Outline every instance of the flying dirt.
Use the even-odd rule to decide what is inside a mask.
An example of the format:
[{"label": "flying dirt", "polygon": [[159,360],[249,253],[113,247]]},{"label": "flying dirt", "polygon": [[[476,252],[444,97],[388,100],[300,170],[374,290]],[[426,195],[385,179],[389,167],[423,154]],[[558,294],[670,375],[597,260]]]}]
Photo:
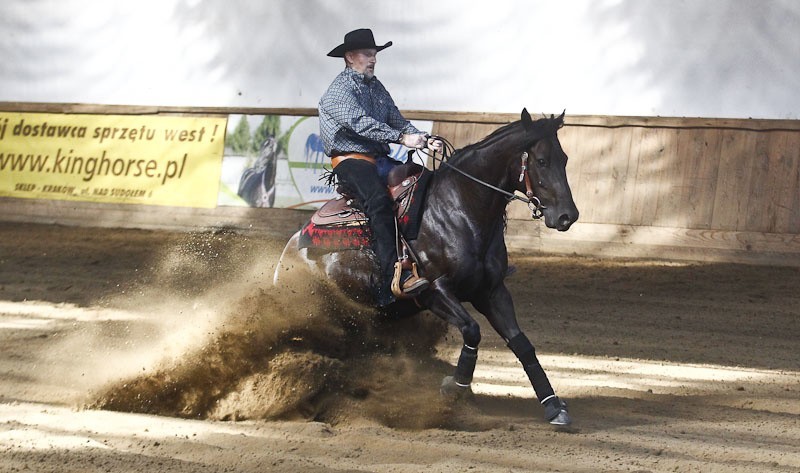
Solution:
[{"label": "flying dirt", "polygon": [[555,386],[568,403],[575,422],[570,430],[558,431],[541,421],[541,409],[517,360],[487,326],[470,399],[450,400],[439,395],[441,378],[452,372],[462,338],[429,313],[401,320],[381,320],[370,310],[343,302],[332,289],[303,279],[283,290],[272,288],[272,273],[286,239],[227,231],[188,233],[0,223],[0,471],[222,472],[227,471],[331,472],[338,471],[450,472],[455,471],[797,471],[800,467],[800,372],[797,367],[797,341],[800,337],[800,269],[642,260],[612,260],[520,253],[510,255],[518,271],[508,279],[522,326],[529,333]]}]

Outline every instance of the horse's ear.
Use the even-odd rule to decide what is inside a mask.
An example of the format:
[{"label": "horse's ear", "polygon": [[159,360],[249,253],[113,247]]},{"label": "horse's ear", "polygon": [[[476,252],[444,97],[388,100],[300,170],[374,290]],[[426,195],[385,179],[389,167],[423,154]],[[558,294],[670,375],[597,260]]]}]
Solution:
[{"label": "horse's ear", "polygon": [[530,130],[532,130],[533,126],[533,122],[531,117],[529,113],[526,108],[523,108],[522,112],[521,113],[521,120],[525,129]]},{"label": "horse's ear", "polygon": [[565,109],[564,109],[559,117],[556,118],[557,122],[557,127],[560,128],[563,126],[564,122],[565,113]]}]

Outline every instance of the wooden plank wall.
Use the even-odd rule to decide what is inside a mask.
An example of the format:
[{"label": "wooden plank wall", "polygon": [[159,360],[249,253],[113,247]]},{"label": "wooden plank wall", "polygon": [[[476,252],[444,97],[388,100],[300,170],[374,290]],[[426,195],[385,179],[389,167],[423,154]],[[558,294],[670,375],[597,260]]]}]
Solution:
[{"label": "wooden plank wall", "polygon": [[287,240],[306,223],[312,212],[286,209],[272,209],[237,207],[219,207],[213,209],[125,204],[108,204],[88,202],[30,199],[19,199],[0,197],[0,225],[4,222],[23,222],[50,225],[77,226],[105,228],[131,228],[153,230],[188,231],[217,231],[229,229],[245,234],[254,233]]},{"label": "wooden plank wall", "polygon": [[[558,233],[545,228],[540,222],[530,222],[526,206],[514,204],[509,213],[508,241],[511,247],[533,247],[541,250],[584,254],[714,261],[725,261],[800,266],[800,125],[797,121],[611,117],[567,117],[565,126],[559,133],[562,145],[569,156],[568,175],[576,203],[581,213],[580,220],[567,233]],[[449,139],[458,147],[478,141],[504,123],[469,123],[439,121],[433,132]]]},{"label": "wooden plank wall", "polygon": [[[569,157],[568,176],[582,217],[568,232],[561,233],[546,229],[541,221],[531,221],[526,207],[516,202],[510,206],[507,239],[510,248],[604,256],[651,257],[682,260],[723,261],[800,266],[800,120],[752,120],[697,118],[585,116],[566,116],[565,126],[558,134]],[[131,226],[150,228],[212,227],[221,225],[267,232],[272,219],[290,228],[300,226],[308,212],[283,210],[218,208],[206,211],[165,208],[164,216],[148,207],[2,198],[0,202],[0,220],[77,224],[85,220],[89,224]],[[78,104],[0,103],[0,111],[68,113],[228,115],[233,114],[316,115],[315,109],[125,106]],[[405,117],[435,122],[433,132],[448,138],[457,148],[478,141],[497,128],[518,118],[517,114],[405,111]]]}]

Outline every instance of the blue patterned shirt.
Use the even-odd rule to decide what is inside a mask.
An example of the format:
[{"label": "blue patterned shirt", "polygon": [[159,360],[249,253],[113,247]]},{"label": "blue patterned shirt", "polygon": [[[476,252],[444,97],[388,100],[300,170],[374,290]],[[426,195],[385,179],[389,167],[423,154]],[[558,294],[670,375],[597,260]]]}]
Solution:
[{"label": "blue patterned shirt", "polygon": [[387,156],[390,152],[389,143],[399,142],[402,134],[422,133],[402,116],[388,92],[377,78],[368,79],[363,75],[350,68],[345,68],[333,81],[319,102],[319,112],[320,134],[326,155],[333,156],[350,153],[360,153],[375,156]]}]

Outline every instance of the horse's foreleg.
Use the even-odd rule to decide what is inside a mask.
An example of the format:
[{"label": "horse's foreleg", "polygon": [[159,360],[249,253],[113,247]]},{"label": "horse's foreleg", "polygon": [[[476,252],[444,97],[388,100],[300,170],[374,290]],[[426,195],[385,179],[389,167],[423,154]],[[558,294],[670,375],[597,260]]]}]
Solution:
[{"label": "horse's foreleg", "polygon": [[538,399],[545,409],[545,419],[553,425],[569,425],[571,420],[566,409],[566,404],[556,396],[547,376],[536,355],[534,347],[524,333],[520,332],[507,341],[507,345],[519,360],[532,385]]},{"label": "horse's foreleg", "polygon": [[566,408],[566,404],[557,397],[547,376],[536,355],[535,348],[528,338],[519,328],[511,296],[507,289],[502,285],[483,301],[474,302],[476,309],[485,315],[493,327],[506,342],[508,346],[518,359],[529,379],[539,401],[543,406],[545,411],[544,416],[547,421],[555,425],[569,425],[571,420]]}]

